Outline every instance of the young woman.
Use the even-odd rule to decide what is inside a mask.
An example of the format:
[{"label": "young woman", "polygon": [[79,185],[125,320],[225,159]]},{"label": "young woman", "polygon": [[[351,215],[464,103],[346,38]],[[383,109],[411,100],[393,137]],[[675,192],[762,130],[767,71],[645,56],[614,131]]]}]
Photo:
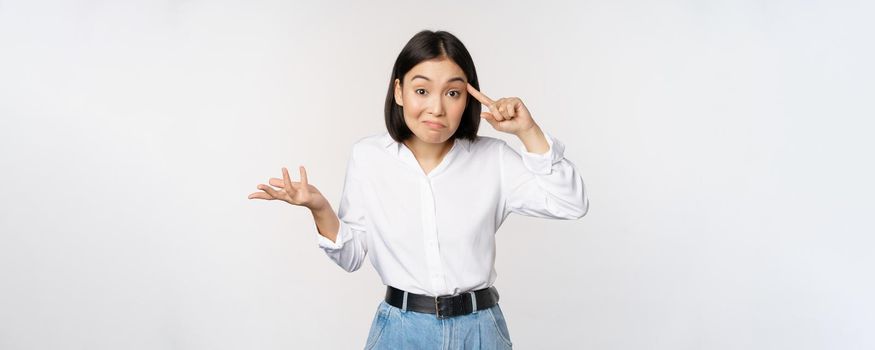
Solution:
[{"label": "young woman", "polygon": [[[249,198],[280,200],[311,209],[317,227],[319,247],[345,271],[357,271],[367,254],[387,289],[385,299],[380,301],[364,348],[370,349],[509,349],[512,343],[493,283],[497,275],[494,268],[496,231],[510,213],[543,218],[578,219],[586,214],[589,203],[581,177],[574,164],[564,157],[564,144],[537,126],[525,104],[518,97],[492,99],[478,91],[479,84],[473,61],[463,43],[446,31],[420,31],[405,45],[394,64],[384,110],[387,132],[365,137],[354,143],[348,162],[344,187],[337,213],[315,187],[309,184],[304,166],[299,167],[301,182],[292,182],[286,168],[282,168],[283,178],[270,178],[270,187],[261,184]],[[481,117],[499,131],[517,136],[522,143],[518,151],[499,138],[477,136]],[[481,113],[481,104],[486,105],[490,111]]]}]

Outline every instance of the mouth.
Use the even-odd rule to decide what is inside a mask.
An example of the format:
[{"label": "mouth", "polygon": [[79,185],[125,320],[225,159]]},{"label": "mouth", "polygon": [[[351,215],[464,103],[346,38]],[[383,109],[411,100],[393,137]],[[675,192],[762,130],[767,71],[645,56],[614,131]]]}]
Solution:
[{"label": "mouth", "polygon": [[422,122],[431,128],[438,129],[446,127],[442,124],[434,122],[426,121]]}]

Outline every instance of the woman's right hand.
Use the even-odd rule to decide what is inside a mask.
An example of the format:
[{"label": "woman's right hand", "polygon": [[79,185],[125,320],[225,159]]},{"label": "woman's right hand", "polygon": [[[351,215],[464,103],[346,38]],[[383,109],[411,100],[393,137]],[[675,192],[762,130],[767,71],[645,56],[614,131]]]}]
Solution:
[{"label": "woman's right hand", "polygon": [[[247,197],[250,199],[282,200],[294,205],[305,206],[313,211],[317,211],[329,206],[328,202],[318,189],[314,186],[308,184],[306,171],[304,167],[300,166],[301,182],[292,182],[289,175],[288,170],[284,167],[282,168],[283,178],[270,178],[269,181],[270,186],[260,184],[256,187],[263,192],[254,192]],[[277,189],[272,188],[277,187]]]}]

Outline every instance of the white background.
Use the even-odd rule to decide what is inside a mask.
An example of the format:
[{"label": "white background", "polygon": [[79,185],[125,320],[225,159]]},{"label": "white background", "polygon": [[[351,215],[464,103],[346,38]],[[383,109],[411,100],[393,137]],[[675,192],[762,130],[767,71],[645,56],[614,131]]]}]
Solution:
[{"label": "white background", "polygon": [[[512,215],[498,233],[498,287],[514,345],[521,349],[875,349],[875,282],[871,212],[873,165],[873,4],[863,1],[615,1],[560,3],[383,2],[199,1],[2,1],[0,8],[0,349],[361,349],[384,288],[370,264],[349,275],[317,248],[315,227],[308,210],[283,203],[249,200],[246,196],[285,167],[307,166],[310,180],[337,206],[350,147],[358,138],[384,131],[383,104],[393,62],[406,41],[420,29],[448,30],[465,42],[477,65],[482,91],[491,97],[520,96],[543,128],[567,144],[566,156],[582,170],[592,207],[581,221],[546,220]],[[500,134],[483,121],[480,133],[520,144],[512,135]]]}]

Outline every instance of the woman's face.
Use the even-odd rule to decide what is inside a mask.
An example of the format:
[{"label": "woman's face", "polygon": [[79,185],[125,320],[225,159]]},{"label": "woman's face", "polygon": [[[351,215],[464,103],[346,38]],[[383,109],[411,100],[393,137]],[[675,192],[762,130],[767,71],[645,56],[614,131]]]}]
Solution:
[{"label": "woman's face", "polygon": [[458,128],[466,106],[467,96],[467,79],[461,68],[454,62],[447,58],[422,61],[405,74],[403,84],[396,78],[395,83],[395,102],[402,107],[405,121],[409,129],[422,141],[430,143],[442,143],[448,140]]}]

